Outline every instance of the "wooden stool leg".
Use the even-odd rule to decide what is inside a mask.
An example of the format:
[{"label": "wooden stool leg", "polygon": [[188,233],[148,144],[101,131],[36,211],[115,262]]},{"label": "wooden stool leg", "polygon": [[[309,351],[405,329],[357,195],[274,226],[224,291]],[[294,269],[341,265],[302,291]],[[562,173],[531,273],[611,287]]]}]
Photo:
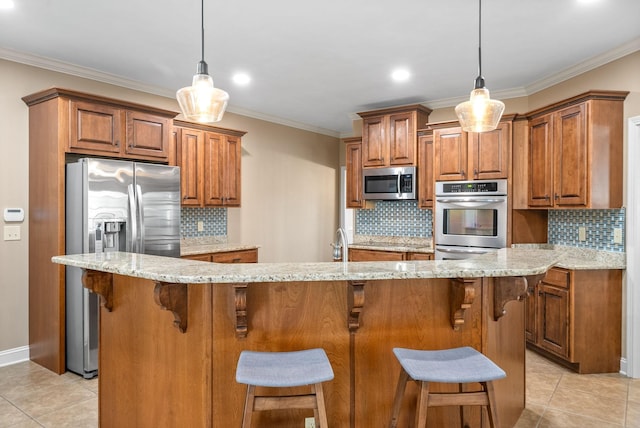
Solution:
[{"label": "wooden stool leg", "polygon": [[489,424],[491,428],[499,427],[498,418],[497,413],[495,407],[495,398],[494,389],[492,381],[484,382],[482,384],[487,394],[488,398],[487,412],[489,419]]},{"label": "wooden stool leg", "polygon": [[242,428],[251,428],[251,423],[252,415],[254,407],[255,391],[255,385],[248,385],[243,416]]},{"label": "wooden stool leg", "polygon": [[398,423],[398,418],[402,403],[402,400],[405,392],[406,386],[409,376],[401,366],[401,369],[395,395],[392,413],[391,419],[389,424],[389,428],[396,428]]},{"label": "wooden stool leg", "polygon": [[421,381],[423,382],[419,382],[419,388],[416,412],[416,417],[415,428],[426,428],[427,420],[428,407],[429,395],[429,382]]},{"label": "wooden stool leg", "polygon": [[328,428],[328,424],[325,405],[322,383],[317,383],[314,387],[316,397],[317,409],[317,413],[318,415],[316,419],[318,423],[320,428]]}]

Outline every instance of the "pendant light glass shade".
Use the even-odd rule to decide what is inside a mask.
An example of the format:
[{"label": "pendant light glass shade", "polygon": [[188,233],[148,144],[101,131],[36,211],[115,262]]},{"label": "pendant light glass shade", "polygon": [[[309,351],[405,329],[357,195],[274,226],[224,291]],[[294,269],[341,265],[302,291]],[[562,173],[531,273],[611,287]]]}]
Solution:
[{"label": "pendant light glass shade", "polygon": [[192,80],[192,85],[178,90],[176,95],[182,114],[186,119],[202,123],[208,123],[217,122],[221,120],[226,109],[229,98],[228,93],[223,90],[214,87],[213,79],[208,73],[208,68],[207,64],[204,60],[204,0],[202,0],[202,58],[197,67],[197,71]]},{"label": "pendant light glass shade", "polygon": [[493,130],[497,127],[505,108],[504,103],[498,100],[491,100],[489,91],[485,86],[484,78],[482,77],[481,58],[481,0],[479,0],[479,29],[478,68],[479,74],[475,81],[475,87],[471,92],[469,101],[458,104],[455,109],[456,114],[463,130],[467,132],[485,132]]}]

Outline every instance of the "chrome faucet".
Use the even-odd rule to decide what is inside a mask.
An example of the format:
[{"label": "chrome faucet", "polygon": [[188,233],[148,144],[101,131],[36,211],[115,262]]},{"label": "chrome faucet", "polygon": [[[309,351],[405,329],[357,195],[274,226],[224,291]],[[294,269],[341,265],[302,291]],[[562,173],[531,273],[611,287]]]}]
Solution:
[{"label": "chrome faucet", "polygon": [[333,248],[333,257],[334,261],[342,259],[344,265],[346,265],[348,261],[348,248],[346,236],[344,231],[341,227],[336,230],[336,242],[330,244]]}]

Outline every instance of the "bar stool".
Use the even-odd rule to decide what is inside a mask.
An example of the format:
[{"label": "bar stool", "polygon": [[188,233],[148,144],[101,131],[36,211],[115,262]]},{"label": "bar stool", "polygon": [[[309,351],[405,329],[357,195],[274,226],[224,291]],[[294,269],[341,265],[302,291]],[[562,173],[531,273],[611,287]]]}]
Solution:
[{"label": "bar stool", "polygon": [[[415,427],[420,428],[426,427],[428,407],[439,406],[458,406],[473,405],[486,407],[489,419],[490,427],[494,428],[498,425],[492,381],[506,377],[506,373],[488,358],[481,353],[470,347],[460,347],[451,349],[430,351],[399,348],[392,349],[402,367],[396,391],[391,419],[389,427],[395,428],[398,422],[398,418],[407,382],[410,378],[418,383],[419,388]],[[430,382],[453,383],[459,383],[459,393],[430,393],[429,388]],[[482,387],[481,391],[462,392],[464,383],[479,383]],[[463,422],[462,407],[460,407],[461,426]]]},{"label": "bar stool", "polygon": [[[313,409],[315,418],[319,427],[328,428],[322,383],[334,378],[334,374],[324,349],[317,348],[306,350],[287,352],[264,352],[242,351],[237,364],[236,381],[248,385],[243,415],[243,428],[250,428],[253,411],[259,411],[283,409]],[[302,386],[311,385],[311,393],[307,394],[275,396],[265,395],[255,395],[256,386],[277,388]]]}]

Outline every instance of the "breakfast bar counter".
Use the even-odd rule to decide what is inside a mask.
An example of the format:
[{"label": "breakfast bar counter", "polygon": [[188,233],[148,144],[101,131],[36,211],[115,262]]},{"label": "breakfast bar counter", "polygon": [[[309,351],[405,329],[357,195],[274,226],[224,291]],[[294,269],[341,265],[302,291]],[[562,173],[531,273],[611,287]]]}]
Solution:
[{"label": "breakfast bar counter", "polygon": [[[53,262],[83,268],[83,285],[101,296],[99,359],[99,419],[101,427],[145,426],[240,427],[246,386],[235,382],[235,366],[242,350],[287,351],[320,347],[326,351],[336,377],[324,385],[329,427],[387,427],[400,368],[393,354],[392,348],[441,349],[468,345],[484,353],[507,372],[507,378],[495,382],[500,427],[513,427],[524,407],[524,304],[528,281],[538,281],[562,256],[551,249],[504,249],[469,260],[338,263],[292,263],[220,264],[127,253],[82,254],[53,257]],[[301,410],[282,410],[255,413],[255,426],[301,427],[312,412]],[[429,412],[429,427],[453,426],[459,423],[458,408],[437,408]],[[399,427],[410,426],[410,417],[415,407],[416,387],[408,386]],[[480,427],[482,416],[478,408],[465,408],[464,418],[470,427]],[[452,385],[436,385],[434,389],[445,390]]]}]

